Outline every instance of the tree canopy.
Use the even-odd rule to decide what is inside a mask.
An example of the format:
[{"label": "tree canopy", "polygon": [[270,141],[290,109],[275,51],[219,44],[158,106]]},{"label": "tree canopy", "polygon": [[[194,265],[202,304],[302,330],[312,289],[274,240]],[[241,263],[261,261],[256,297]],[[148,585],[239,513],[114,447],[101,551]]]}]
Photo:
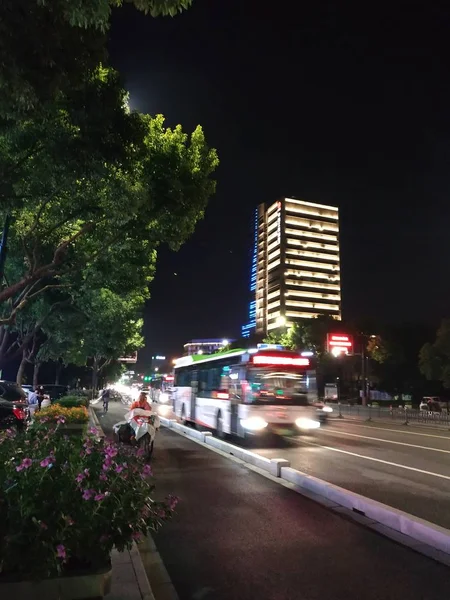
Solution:
[{"label": "tree canopy", "polygon": [[190,7],[192,0],[25,0],[5,0],[0,7],[0,53],[5,58],[0,71],[0,219],[8,219],[10,227],[4,280],[0,281],[0,360],[22,353],[23,360],[95,361],[98,367],[141,345],[141,313],[154,272],[158,245],[164,243],[176,251],[191,235],[216,187],[212,175],[218,163],[216,151],[208,147],[201,126],[186,134],[180,125],[168,129],[161,115],[152,116],[130,111],[120,75],[108,66],[105,45],[112,10],[118,9],[127,2],[153,17],[172,16]]},{"label": "tree canopy", "polygon": [[133,4],[137,9],[153,17],[164,16],[173,16],[191,6],[193,0],[113,0],[19,0],[3,0],[0,4],[0,54],[3,58],[0,73],[0,117],[19,118],[38,112],[61,93],[65,95],[82,86],[92,70],[106,60],[106,33],[109,27],[112,9],[120,8],[124,3]]}]

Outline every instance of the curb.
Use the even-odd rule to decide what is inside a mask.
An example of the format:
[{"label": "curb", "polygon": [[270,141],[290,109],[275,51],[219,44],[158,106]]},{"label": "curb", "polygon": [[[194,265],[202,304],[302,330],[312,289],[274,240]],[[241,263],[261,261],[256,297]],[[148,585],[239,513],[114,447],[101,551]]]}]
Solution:
[{"label": "curb", "polygon": [[[141,600],[179,600],[177,594],[154,542],[152,537],[149,533],[145,540],[139,544],[143,554],[134,541],[129,553],[133,569],[141,597]],[[97,428],[98,434],[101,438],[106,436],[96,414],[94,409],[90,406],[89,411],[93,426]],[[151,573],[152,584],[151,586],[147,572],[146,567]],[[145,559],[145,566],[142,554]]]},{"label": "curb", "polygon": [[201,432],[182,425],[175,421],[160,417],[161,423],[165,426],[207,448],[237,462],[244,463],[247,467],[276,482],[287,487],[330,509],[363,525],[392,540],[450,567],[450,530],[424,520],[418,517],[365,497],[292,468],[286,459],[268,459],[249,451],[216,438],[209,432]]},{"label": "curb", "polygon": [[157,549],[154,541],[151,535],[148,535],[146,539],[139,544],[139,550],[140,560],[146,575],[148,574],[148,578],[155,600],[179,600],[178,595],[173,585],[167,570]]},{"label": "curb", "polygon": [[97,435],[100,437],[105,437],[105,434],[101,426],[96,413],[92,406],[89,406],[89,425],[96,429],[97,429]]}]

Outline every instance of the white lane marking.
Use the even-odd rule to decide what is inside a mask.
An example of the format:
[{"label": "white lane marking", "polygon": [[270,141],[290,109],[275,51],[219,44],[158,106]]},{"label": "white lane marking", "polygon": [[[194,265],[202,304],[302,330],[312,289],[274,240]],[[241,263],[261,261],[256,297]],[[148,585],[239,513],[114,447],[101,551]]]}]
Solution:
[{"label": "white lane marking", "polygon": [[318,431],[323,434],[327,434],[329,432],[336,433],[340,435],[353,437],[370,440],[403,446],[443,453],[450,454],[450,450],[448,450],[430,447],[403,442],[396,441],[379,438],[357,434],[355,434],[345,431],[341,431],[334,429],[328,428],[324,428]]},{"label": "white lane marking", "polygon": [[385,427],[379,427],[368,425],[364,425],[354,422],[347,421],[345,424],[352,425],[359,427],[370,429],[375,429],[384,431],[393,432],[409,435],[423,436],[433,438],[444,439],[450,441],[450,436],[444,436],[425,433],[418,432],[414,432],[407,430],[401,430],[393,429]]},{"label": "white lane marking", "polygon": [[319,447],[332,451],[379,463],[419,473],[436,477],[450,481],[450,476],[445,475],[428,471],[422,469],[411,467],[388,461],[362,455],[352,452],[316,443],[312,442],[308,442],[303,440],[295,440],[298,444],[302,444],[301,443]]}]

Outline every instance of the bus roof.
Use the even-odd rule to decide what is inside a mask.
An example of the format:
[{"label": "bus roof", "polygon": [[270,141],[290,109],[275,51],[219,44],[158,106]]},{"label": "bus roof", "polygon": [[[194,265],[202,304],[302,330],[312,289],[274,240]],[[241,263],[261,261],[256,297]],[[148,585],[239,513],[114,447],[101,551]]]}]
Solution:
[{"label": "bus roof", "polygon": [[193,355],[182,357],[177,360],[174,369],[191,366],[195,364],[201,364],[222,359],[232,358],[237,359],[236,362],[249,362],[251,357],[251,361],[256,365],[280,365],[301,366],[306,367],[310,365],[310,359],[301,357],[299,353],[287,350],[259,349],[256,348],[252,349],[236,349],[218,352],[210,355]]}]

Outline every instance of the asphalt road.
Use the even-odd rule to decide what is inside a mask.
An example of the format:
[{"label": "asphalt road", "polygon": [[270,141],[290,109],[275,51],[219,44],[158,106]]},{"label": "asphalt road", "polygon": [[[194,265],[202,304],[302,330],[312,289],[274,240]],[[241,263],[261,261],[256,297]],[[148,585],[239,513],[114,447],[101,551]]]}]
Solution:
[{"label": "asphalt road", "polygon": [[[156,438],[153,462],[157,497],[173,493],[180,497],[176,518],[156,535],[155,541],[181,600],[331,600],[397,600],[402,597],[411,600],[440,600],[447,593],[449,569],[335,514],[294,492],[251,471],[247,468],[168,430],[162,429]],[[124,406],[110,404],[110,413],[100,419],[106,432],[123,416]]]},{"label": "asphalt road", "polygon": [[450,494],[450,433],[439,430],[411,428],[400,425],[389,425],[330,420],[329,424],[310,435],[304,435],[279,443],[276,448],[263,442],[255,443],[253,450],[267,457],[281,457],[290,461],[292,467],[337,485],[405,511],[450,529],[450,513],[448,509]]}]

